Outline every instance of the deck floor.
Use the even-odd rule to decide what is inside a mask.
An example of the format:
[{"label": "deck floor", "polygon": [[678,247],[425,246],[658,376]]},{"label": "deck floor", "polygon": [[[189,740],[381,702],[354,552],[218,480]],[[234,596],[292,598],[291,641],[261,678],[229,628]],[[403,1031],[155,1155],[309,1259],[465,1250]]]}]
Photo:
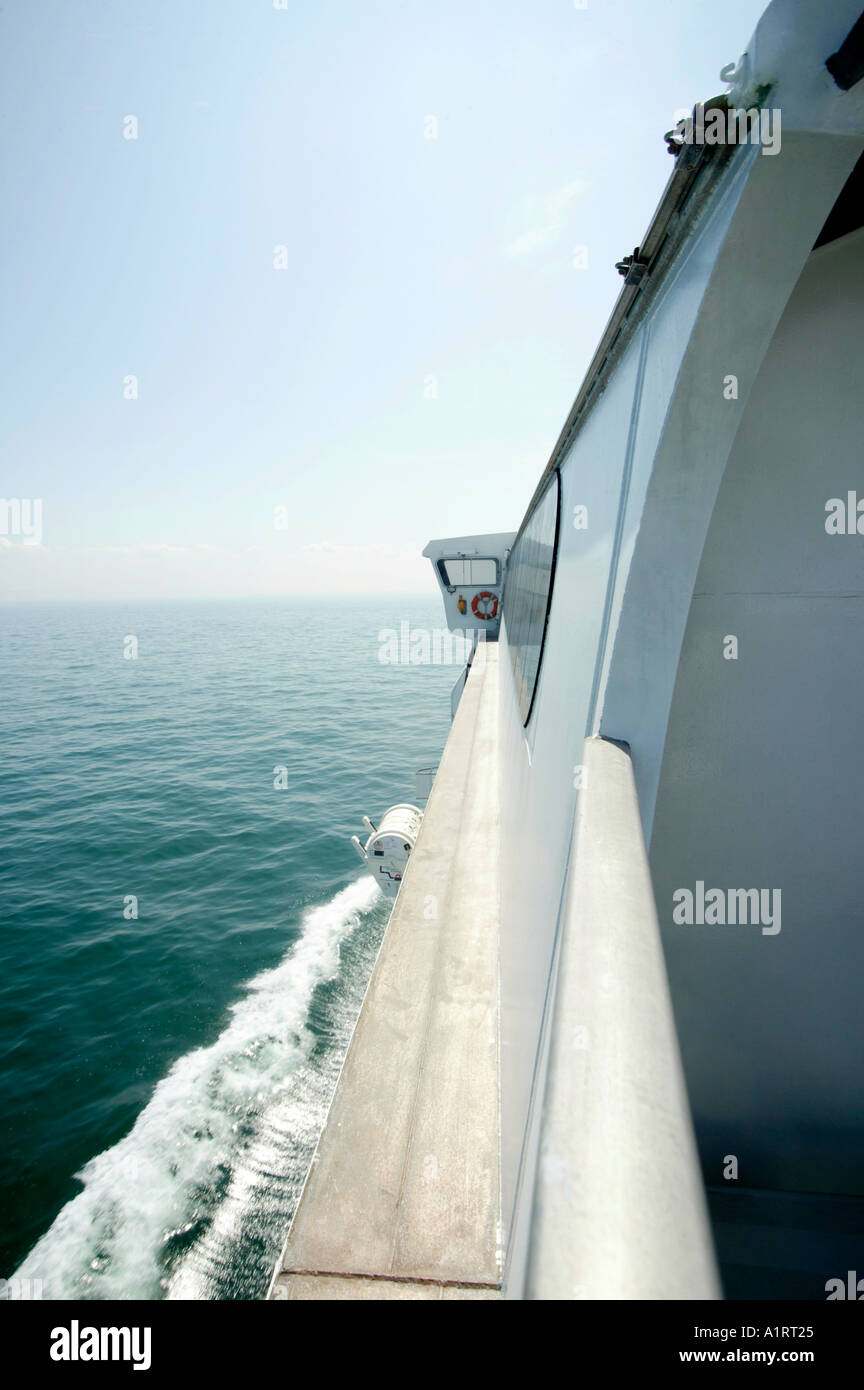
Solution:
[{"label": "deck floor", "polygon": [[271,1291],[272,1299],[487,1299],[499,1297],[498,891],[497,644],[485,644],[472,667],[453,724],[415,848],[381,948],[330,1111]]}]

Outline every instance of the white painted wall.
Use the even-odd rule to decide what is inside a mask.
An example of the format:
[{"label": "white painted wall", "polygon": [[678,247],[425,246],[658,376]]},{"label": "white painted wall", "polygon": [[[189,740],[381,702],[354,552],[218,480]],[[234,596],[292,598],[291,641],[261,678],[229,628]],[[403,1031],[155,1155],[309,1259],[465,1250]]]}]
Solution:
[{"label": "white painted wall", "polygon": [[[829,536],[825,530],[825,502],[854,488],[864,499],[864,231],[856,232],[811,254],[761,369],[726,469],[707,537],[689,615],[664,755],[650,857],[684,1060],[706,1176],[721,1184],[724,1154],[738,1155],[740,1184],[804,1191],[864,1193],[864,737],[864,535]],[[781,888],[782,926],[777,935],[763,935],[757,926],[674,926],[671,894],[699,879],[708,886]],[[723,659],[723,638],[738,636],[738,660]]]}]

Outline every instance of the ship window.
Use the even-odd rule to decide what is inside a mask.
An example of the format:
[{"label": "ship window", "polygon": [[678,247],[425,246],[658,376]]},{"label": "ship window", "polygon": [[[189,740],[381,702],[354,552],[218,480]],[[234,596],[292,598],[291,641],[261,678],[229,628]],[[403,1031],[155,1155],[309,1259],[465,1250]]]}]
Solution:
[{"label": "ship window", "polygon": [[537,686],[550,604],[558,542],[560,481],[556,470],[515,542],[508,561],[503,601],[503,617],[523,725],[529,720]]},{"label": "ship window", "polygon": [[459,586],[471,586],[498,585],[498,561],[494,558],[471,558],[453,557],[439,561],[439,571],[446,586],[452,588]]},{"label": "ship window", "polygon": [[835,202],[821,231],[814,245],[814,249],[848,234],[860,228],[864,222],[864,154],[859,159]]}]

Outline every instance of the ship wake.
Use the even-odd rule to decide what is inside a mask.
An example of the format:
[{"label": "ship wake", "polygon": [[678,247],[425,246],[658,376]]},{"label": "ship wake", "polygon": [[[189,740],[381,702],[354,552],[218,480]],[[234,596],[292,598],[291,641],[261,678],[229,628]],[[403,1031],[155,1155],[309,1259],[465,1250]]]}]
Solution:
[{"label": "ship wake", "polygon": [[253,1298],[262,1296],[313,1155],[390,909],[372,878],[365,877],[304,916],[298,937],[280,964],[252,979],[218,1040],[181,1058],[159,1084],[127,1137],[89,1161],[77,1176],[84,1189],[64,1207],[17,1271],[19,1278],[41,1279],[46,1299]]}]

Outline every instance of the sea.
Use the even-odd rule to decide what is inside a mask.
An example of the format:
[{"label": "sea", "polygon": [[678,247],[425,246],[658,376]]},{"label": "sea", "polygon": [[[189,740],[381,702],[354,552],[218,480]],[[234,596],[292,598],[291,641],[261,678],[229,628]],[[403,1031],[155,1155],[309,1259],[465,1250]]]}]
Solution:
[{"label": "sea", "polygon": [[0,1204],[0,1274],[50,1299],[258,1299],[264,1296],[314,1151],[392,907],[365,870],[349,840],[366,812],[374,821],[393,803],[415,800],[415,772],[437,765],[450,724],[450,693],[460,666],[422,659],[429,643],[405,644],[404,636],[442,628],[440,599],[387,597],[0,604],[0,1112],[3,1152]]}]

